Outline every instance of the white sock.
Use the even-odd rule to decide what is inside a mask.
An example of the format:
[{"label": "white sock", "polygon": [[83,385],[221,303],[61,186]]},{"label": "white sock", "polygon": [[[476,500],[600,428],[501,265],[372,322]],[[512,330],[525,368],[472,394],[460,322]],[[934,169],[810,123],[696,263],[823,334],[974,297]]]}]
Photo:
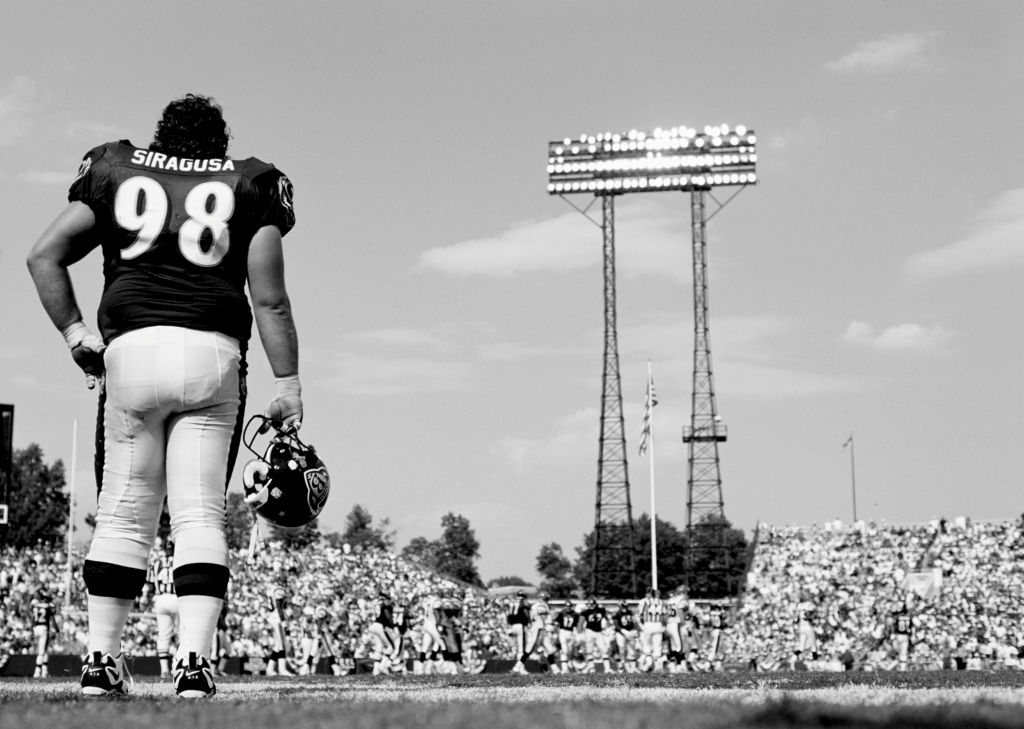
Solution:
[{"label": "white sock", "polygon": [[180,636],[177,658],[186,658],[189,652],[194,652],[198,655],[208,656],[217,627],[218,620],[223,603],[223,599],[202,595],[178,596]]},{"label": "white sock", "polygon": [[90,594],[87,598],[89,630],[88,643],[88,651],[90,655],[94,652],[107,653],[115,657],[121,653],[121,636],[133,603],[132,600],[109,597],[94,596]]}]

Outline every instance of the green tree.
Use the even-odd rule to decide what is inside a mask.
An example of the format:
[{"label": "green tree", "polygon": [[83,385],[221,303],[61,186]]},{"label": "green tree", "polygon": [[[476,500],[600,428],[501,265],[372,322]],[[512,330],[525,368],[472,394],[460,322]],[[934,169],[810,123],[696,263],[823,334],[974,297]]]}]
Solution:
[{"label": "green tree", "polygon": [[561,546],[556,543],[550,543],[541,547],[536,560],[537,571],[543,578],[539,589],[553,598],[567,598],[572,596],[578,587],[572,572],[572,564],[570,559],[564,554]]},{"label": "green tree", "polygon": [[250,541],[253,522],[252,510],[244,503],[244,494],[240,491],[229,491],[227,495],[226,508],[226,535],[229,548],[234,549],[247,549]]},{"label": "green tree", "polygon": [[437,557],[437,567],[439,572],[460,581],[483,587],[475,562],[479,557],[480,544],[467,518],[450,512],[441,518],[442,534],[438,544]]},{"label": "green tree", "polygon": [[[738,588],[738,580],[745,573],[747,543],[742,530],[733,529],[727,520],[710,517],[693,529],[693,573],[690,577],[690,594],[695,597],[711,598],[735,595]],[[665,594],[687,584],[687,532],[658,517],[656,525],[656,536],[659,590]],[[634,520],[633,542],[637,548],[635,557],[638,591],[642,591],[652,584],[650,534],[651,519],[649,515],[643,514]],[[584,535],[583,545],[577,548],[577,558],[571,573],[585,590],[590,584],[595,537],[594,532]],[[630,594],[629,576],[618,562],[623,556],[605,554],[608,564],[600,566],[619,578],[606,597],[637,597]],[[625,529],[623,525],[611,529]]]},{"label": "green tree", "polygon": [[395,544],[394,533],[390,528],[390,522],[387,518],[380,520],[375,526],[372,515],[366,508],[359,504],[355,504],[346,518],[345,526],[341,534],[342,541],[349,543],[352,548],[360,547],[366,549],[392,550]]},{"label": "green tree", "polygon": [[733,528],[726,518],[708,514],[697,524],[692,527],[692,573],[689,586],[691,597],[712,599],[737,596],[748,566],[749,552],[746,537],[742,530]]},{"label": "green tree", "polygon": [[531,585],[533,584],[520,577],[512,575],[513,576],[501,576],[491,579],[486,583],[486,587],[521,586]]},{"label": "green tree", "polygon": [[69,495],[65,490],[65,470],[61,459],[48,466],[43,459],[43,453],[38,444],[32,443],[25,449],[15,449],[12,460],[12,477],[8,495],[9,514],[7,526],[0,526],[0,544],[18,547],[34,546],[39,540],[52,545],[67,539],[66,527],[68,519]]},{"label": "green tree", "polygon": [[424,569],[432,571],[438,571],[439,542],[420,536],[412,539],[400,552],[400,556],[404,559],[415,564]]}]

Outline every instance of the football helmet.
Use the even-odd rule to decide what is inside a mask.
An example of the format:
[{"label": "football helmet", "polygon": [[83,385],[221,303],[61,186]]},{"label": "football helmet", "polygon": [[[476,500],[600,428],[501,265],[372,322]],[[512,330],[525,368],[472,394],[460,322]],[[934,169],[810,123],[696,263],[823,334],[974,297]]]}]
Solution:
[{"label": "football helmet", "polygon": [[[247,422],[243,435],[244,445],[257,457],[248,462],[243,469],[243,484],[246,503],[266,520],[279,527],[293,528],[305,526],[320,514],[329,496],[330,480],[326,467],[312,446],[301,441],[294,430],[285,430],[280,422],[261,415],[255,415]],[[270,433],[270,441],[262,455],[253,447],[257,437]],[[253,428],[254,421],[258,426]]]}]

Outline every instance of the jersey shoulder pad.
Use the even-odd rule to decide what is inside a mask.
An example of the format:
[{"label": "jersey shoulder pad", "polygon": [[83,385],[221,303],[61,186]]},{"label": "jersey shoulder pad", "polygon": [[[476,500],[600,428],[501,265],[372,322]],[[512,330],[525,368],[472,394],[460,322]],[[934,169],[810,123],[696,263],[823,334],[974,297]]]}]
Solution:
[{"label": "jersey shoulder pad", "polygon": [[255,158],[249,158],[244,161],[244,177],[257,207],[255,214],[260,225],[276,225],[284,236],[295,226],[294,188],[289,178],[272,164]]},{"label": "jersey shoulder pad", "polygon": [[69,202],[78,201],[89,203],[101,192],[119,148],[123,145],[132,145],[126,140],[110,142],[94,147],[83,156],[75,176],[69,188],[68,197]]}]

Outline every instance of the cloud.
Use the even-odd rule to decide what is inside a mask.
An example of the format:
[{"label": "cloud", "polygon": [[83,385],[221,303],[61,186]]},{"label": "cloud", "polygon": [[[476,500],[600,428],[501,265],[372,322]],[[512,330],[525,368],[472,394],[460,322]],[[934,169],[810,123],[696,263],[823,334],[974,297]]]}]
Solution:
[{"label": "cloud", "polygon": [[964,238],[946,246],[916,254],[906,261],[904,269],[911,278],[917,280],[934,280],[964,274],[992,270],[1003,270],[1008,266],[1024,264],[1024,187],[1003,192],[989,207],[976,217],[972,231]]},{"label": "cloud", "polygon": [[459,332],[453,327],[442,325],[424,330],[400,327],[354,332],[345,335],[342,349],[307,349],[306,356],[310,381],[316,381],[316,387],[343,394],[370,396],[388,396],[415,393],[472,391],[478,386],[471,363],[466,360],[467,346],[461,342]]},{"label": "cloud", "polygon": [[[464,241],[431,249],[421,255],[420,266],[426,269],[457,276],[507,277],[536,272],[561,273],[602,267],[602,233],[599,227],[601,210],[589,210],[590,221],[578,212],[570,212],[550,219],[520,223],[495,236]],[[632,201],[618,206],[615,212],[616,270],[626,275],[656,275],[677,278],[689,276],[689,233],[686,207],[672,208],[650,201]]]},{"label": "cloud", "polygon": [[489,448],[492,454],[509,464],[516,473],[522,473],[531,468],[561,464],[577,463],[588,455],[592,456],[599,429],[600,411],[596,408],[587,408],[567,415],[556,422],[550,435],[536,438],[508,437],[502,439]]},{"label": "cloud", "polygon": [[34,112],[39,108],[42,96],[35,82],[30,78],[18,75],[0,94],[0,146],[7,146],[17,143],[34,128]]},{"label": "cloud", "polygon": [[880,40],[862,42],[851,52],[834,61],[824,64],[827,70],[845,74],[856,74],[860,73],[877,74],[914,68],[926,68],[932,65],[928,52],[939,34],[932,32],[909,32],[889,36]]},{"label": "cloud", "polygon": [[128,138],[129,134],[124,128],[104,122],[85,120],[74,120],[64,125],[63,131],[66,136],[72,139],[90,140],[95,144],[95,140]]},{"label": "cloud", "polygon": [[19,178],[32,185],[45,186],[69,186],[74,177],[74,172],[70,170],[58,171],[29,170],[18,175]]},{"label": "cloud", "polygon": [[955,336],[953,332],[940,326],[927,327],[913,323],[905,323],[891,326],[876,334],[869,324],[859,321],[851,321],[842,337],[842,341],[867,347],[875,350],[888,352],[913,351],[923,352],[945,350]]},{"label": "cloud", "polygon": [[317,387],[344,394],[370,396],[388,396],[415,393],[425,393],[469,391],[476,387],[471,367],[454,356],[450,358],[432,357],[414,353],[382,353],[364,354],[346,351],[333,354],[327,375],[318,378]]}]

